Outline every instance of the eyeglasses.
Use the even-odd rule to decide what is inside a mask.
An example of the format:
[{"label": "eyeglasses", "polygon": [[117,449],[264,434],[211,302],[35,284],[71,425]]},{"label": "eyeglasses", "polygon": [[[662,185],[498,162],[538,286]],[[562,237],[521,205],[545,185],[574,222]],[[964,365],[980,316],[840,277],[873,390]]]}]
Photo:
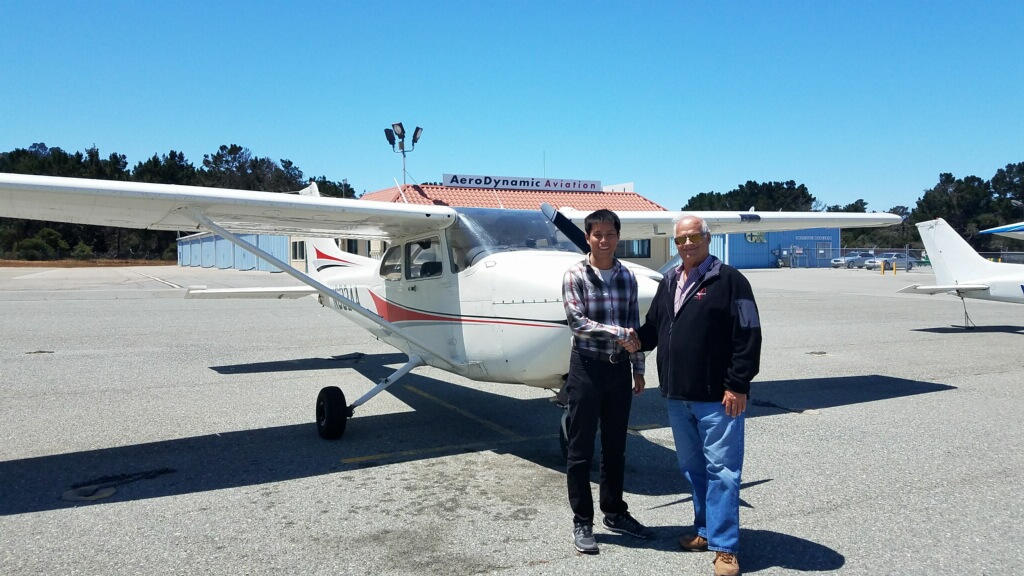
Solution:
[{"label": "eyeglasses", "polygon": [[691,244],[697,244],[701,242],[703,238],[703,233],[694,233],[686,235],[679,236],[674,238],[675,244],[680,245],[684,245],[688,239]]}]

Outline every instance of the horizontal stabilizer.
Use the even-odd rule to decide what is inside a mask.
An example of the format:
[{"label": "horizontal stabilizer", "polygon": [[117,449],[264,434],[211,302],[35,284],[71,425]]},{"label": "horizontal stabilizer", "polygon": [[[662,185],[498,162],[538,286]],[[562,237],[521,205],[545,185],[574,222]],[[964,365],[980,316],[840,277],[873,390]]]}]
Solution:
[{"label": "horizontal stabilizer", "polygon": [[979,234],[995,234],[1016,239],[1024,240],[1024,221],[980,231]]},{"label": "horizontal stabilizer", "polygon": [[946,293],[982,291],[989,290],[990,286],[982,284],[942,285],[930,286],[919,285],[915,284],[903,288],[897,291],[901,293],[933,294]]},{"label": "horizontal stabilizer", "polygon": [[186,291],[185,298],[198,299],[295,299],[318,294],[317,290],[309,286],[279,287],[236,288],[220,289],[208,289],[204,286],[189,286]]}]

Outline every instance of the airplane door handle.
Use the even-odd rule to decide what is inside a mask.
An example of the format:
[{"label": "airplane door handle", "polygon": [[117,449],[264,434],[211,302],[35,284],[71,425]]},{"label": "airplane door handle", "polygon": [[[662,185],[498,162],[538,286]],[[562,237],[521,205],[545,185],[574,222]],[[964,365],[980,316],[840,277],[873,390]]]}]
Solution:
[{"label": "airplane door handle", "polygon": [[409,291],[416,291],[416,287],[417,286],[413,285],[408,288]]}]

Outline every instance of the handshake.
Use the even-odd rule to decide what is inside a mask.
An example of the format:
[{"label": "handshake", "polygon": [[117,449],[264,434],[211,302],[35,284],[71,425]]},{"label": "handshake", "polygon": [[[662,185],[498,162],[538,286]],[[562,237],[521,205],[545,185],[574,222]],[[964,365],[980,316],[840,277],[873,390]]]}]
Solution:
[{"label": "handshake", "polygon": [[617,341],[628,353],[632,353],[636,352],[640,349],[641,345],[639,338],[634,329],[628,327],[626,339],[618,339]]}]

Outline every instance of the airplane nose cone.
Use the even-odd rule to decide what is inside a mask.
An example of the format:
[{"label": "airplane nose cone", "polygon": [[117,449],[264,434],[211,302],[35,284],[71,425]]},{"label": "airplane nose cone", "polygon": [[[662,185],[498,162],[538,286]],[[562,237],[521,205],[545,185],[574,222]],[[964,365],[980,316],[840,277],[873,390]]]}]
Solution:
[{"label": "airplane nose cone", "polygon": [[638,288],[638,304],[640,312],[640,321],[642,325],[644,318],[650,306],[658,287],[659,282],[651,278],[640,275],[636,275]]}]

